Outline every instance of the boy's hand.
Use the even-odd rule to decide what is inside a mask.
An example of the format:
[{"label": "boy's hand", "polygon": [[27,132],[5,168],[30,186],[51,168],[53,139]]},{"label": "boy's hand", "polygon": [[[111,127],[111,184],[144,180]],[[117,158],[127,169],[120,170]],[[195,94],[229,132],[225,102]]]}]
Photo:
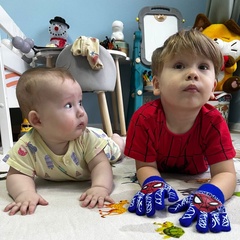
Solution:
[{"label": "boy's hand", "polygon": [[110,197],[107,189],[103,187],[97,186],[96,187],[92,187],[85,192],[80,196],[81,206],[83,207],[94,208],[97,204],[99,208],[102,208],[104,206],[104,202],[106,201],[112,203],[114,203],[114,200]]},{"label": "boy's hand", "polygon": [[224,202],[224,198],[223,194],[221,190],[215,186],[211,184],[204,184],[193,194],[191,194],[185,198],[170,206],[169,205],[168,211],[172,213],[177,213],[182,211],[186,211],[183,216],[179,220],[181,225],[185,227],[190,226],[192,222],[196,219],[197,221],[196,228],[198,232],[205,233],[209,231],[217,233],[223,231],[231,231],[230,223],[225,208],[223,204]]},{"label": "boy's hand", "polygon": [[137,192],[135,196],[133,198],[128,209],[131,212],[136,212],[137,215],[145,215],[145,214],[149,217],[154,215],[156,210],[161,210],[165,208],[165,204],[164,201],[166,197],[170,202],[174,202],[178,200],[178,197],[176,191],[160,177],[158,176],[153,176],[146,179],[143,184],[141,191]]},{"label": "boy's hand", "polygon": [[5,207],[4,212],[9,212],[9,215],[14,215],[18,212],[20,211],[21,215],[25,215],[29,214],[29,215],[34,213],[37,206],[38,205],[44,205],[42,206],[48,205],[48,202],[35,192],[31,191],[25,191],[21,193],[16,197],[15,201],[9,204]]}]

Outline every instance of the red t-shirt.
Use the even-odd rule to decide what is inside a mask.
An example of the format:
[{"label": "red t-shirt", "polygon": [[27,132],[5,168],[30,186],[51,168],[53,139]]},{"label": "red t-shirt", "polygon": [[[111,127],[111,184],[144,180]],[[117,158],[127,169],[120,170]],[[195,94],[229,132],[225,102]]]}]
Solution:
[{"label": "red t-shirt", "polygon": [[158,170],[161,172],[171,172],[193,174],[201,173],[207,170],[209,165],[233,158],[236,153],[233,146],[229,130],[226,122],[218,110],[209,104],[205,104],[200,111],[191,129],[187,132],[183,134],[175,134],[169,131],[166,125],[165,115],[159,98],[142,106],[133,114],[128,130],[127,135],[125,151],[125,155],[140,161],[147,162],[157,162]]}]

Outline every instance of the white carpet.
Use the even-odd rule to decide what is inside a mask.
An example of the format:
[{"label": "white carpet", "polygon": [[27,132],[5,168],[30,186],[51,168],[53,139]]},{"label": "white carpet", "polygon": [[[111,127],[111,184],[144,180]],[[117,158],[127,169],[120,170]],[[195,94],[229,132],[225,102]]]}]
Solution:
[{"label": "white carpet", "polygon": [[[182,214],[171,214],[166,211],[158,212],[154,218],[140,217],[127,211],[120,215],[110,215],[102,218],[97,208],[93,209],[88,209],[80,207],[78,199],[82,191],[89,187],[90,183],[88,182],[81,183],[69,182],[58,183],[37,179],[36,183],[38,191],[50,204],[47,206],[38,206],[34,215],[22,216],[18,214],[14,216],[10,216],[6,213],[0,211],[0,239],[3,240],[46,240],[72,240],[79,239],[94,240],[98,239],[111,240],[144,240],[148,239],[155,240],[163,239],[164,236],[155,231],[159,226],[154,225],[154,221],[161,224],[166,221],[172,222],[175,226],[180,227],[178,220]],[[132,159],[126,158],[121,162],[113,166],[115,187],[112,196],[116,201],[126,200],[130,201],[132,197],[139,189],[139,185],[134,182],[135,167]],[[203,234],[197,233],[194,225],[188,228],[182,228],[185,232],[179,239],[195,239],[199,240],[204,239],[215,239],[219,240],[224,239],[238,239],[240,222],[239,214],[240,208],[240,197],[234,196],[225,204],[230,219],[232,228],[231,232],[215,234],[211,233]],[[209,177],[209,172],[199,176],[190,176],[168,175],[164,176],[168,183],[172,185],[178,191],[180,198],[191,190],[199,187],[200,183],[199,179],[205,179]],[[5,185],[5,180],[0,180],[0,209],[2,210],[11,200],[7,193]],[[240,184],[240,162],[236,158],[236,164],[238,171],[238,184]],[[240,192],[240,186],[238,185],[236,191]]]}]

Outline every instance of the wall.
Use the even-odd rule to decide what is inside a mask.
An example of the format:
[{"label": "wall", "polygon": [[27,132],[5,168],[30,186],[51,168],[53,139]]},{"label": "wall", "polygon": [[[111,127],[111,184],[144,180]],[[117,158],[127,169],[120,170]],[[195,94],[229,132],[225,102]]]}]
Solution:
[{"label": "wall", "polygon": [[[205,12],[206,0],[170,0],[166,1],[162,0],[131,0],[119,1],[109,0],[93,1],[73,0],[65,1],[61,0],[55,1],[44,0],[40,1],[26,0],[22,1],[12,0],[1,0],[1,5],[8,13],[21,29],[27,37],[34,39],[36,46],[45,46],[49,41],[48,29],[49,25],[49,20],[57,16],[63,17],[70,26],[68,33],[69,37],[67,42],[72,43],[78,37],[82,35],[87,36],[93,36],[99,38],[99,40],[104,40],[106,36],[111,37],[111,25],[114,20],[121,20],[124,24],[124,31],[125,41],[129,43],[130,47],[130,58],[131,56],[133,37],[133,33],[138,29],[138,25],[136,21],[139,12],[143,7],[148,6],[160,5],[177,8],[182,13],[183,17],[186,21],[184,25],[185,28],[190,28],[193,24],[198,13]],[[98,104],[96,95],[88,93],[84,95],[84,105],[89,117],[89,123],[97,124],[101,122],[99,110],[97,113]],[[129,92],[130,70],[130,64],[125,64],[121,67],[122,81],[124,96],[125,111],[127,111],[128,96]]]}]

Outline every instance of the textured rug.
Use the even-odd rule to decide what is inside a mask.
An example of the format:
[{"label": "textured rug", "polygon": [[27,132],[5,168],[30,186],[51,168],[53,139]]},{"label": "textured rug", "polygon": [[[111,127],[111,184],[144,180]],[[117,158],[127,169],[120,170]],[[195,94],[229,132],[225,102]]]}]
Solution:
[{"label": "textured rug", "polygon": [[[89,187],[90,182],[77,183],[75,182],[52,182],[40,179],[36,179],[37,191],[49,202],[49,206],[38,206],[36,212],[30,216],[22,216],[18,214],[14,216],[10,216],[2,211],[11,200],[6,190],[5,184],[5,180],[0,180],[0,230],[1,240],[41,240],[45,239],[50,240],[82,239],[93,240],[99,239],[110,240],[134,240],[149,239],[153,240],[178,238],[183,239],[215,239],[219,240],[224,239],[238,239],[240,222],[239,214],[240,210],[240,160],[235,158],[238,178],[238,185],[236,189],[236,194],[225,204],[231,223],[232,231],[225,233],[226,232],[215,234],[211,233],[201,234],[196,231],[194,224],[187,228],[182,228],[179,224],[178,220],[182,215],[182,213],[170,214],[166,210],[158,212],[154,217],[138,216],[127,211],[128,203],[134,195],[140,188],[136,181],[134,161],[128,158],[124,158],[121,162],[117,163],[113,167],[115,187],[112,196],[118,204],[99,209],[97,208],[92,209],[82,208],[79,203],[78,199],[82,191]],[[191,191],[199,187],[201,183],[209,180],[209,171],[201,175],[193,176],[176,175],[178,174],[164,176],[167,182],[173,186],[178,192],[180,199]]]}]

